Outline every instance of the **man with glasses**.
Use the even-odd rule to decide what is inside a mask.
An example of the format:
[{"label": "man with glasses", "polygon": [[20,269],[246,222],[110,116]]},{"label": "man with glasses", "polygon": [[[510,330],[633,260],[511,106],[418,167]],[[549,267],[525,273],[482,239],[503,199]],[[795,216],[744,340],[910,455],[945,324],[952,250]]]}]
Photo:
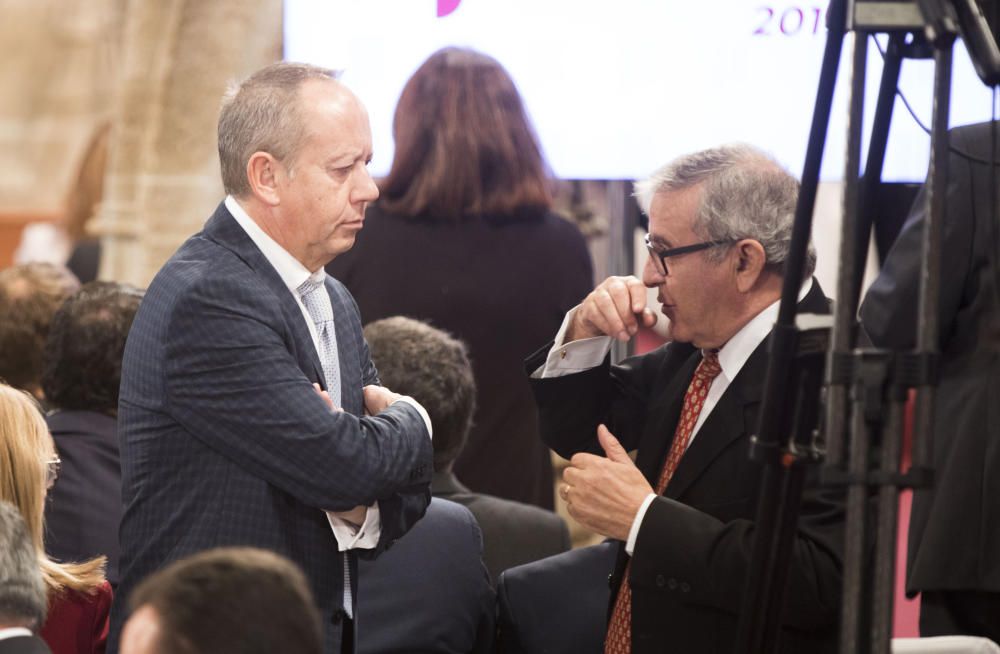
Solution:
[{"label": "man with glasses", "polygon": [[[622,542],[617,564],[610,578],[612,592],[605,652],[733,652],[742,592],[751,554],[757,494],[762,468],[748,459],[749,437],[755,428],[767,363],[767,337],[776,319],[798,190],[797,181],[764,153],[745,145],[719,147],[688,155],[665,166],[636,188],[649,216],[648,257],[641,281],[633,277],[612,277],[599,284],[566,318],[554,342],[528,359],[544,438],[561,455],[572,458],[559,491],[572,515],[588,528]],[[840,592],[843,509],[841,492],[818,491],[811,485],[805,496],[791,564],[782,651],[826,652],[835,649]],[[613,338],[626,341],[658,318],[646,300],[646,287],[655,288],[668,324],[670,344],[611,366],[607,355]],[[812,275],[816,253],[809,247],[799,312],[826,313],[830,306]],[[635,464],[626,453],[638,449]]]}]

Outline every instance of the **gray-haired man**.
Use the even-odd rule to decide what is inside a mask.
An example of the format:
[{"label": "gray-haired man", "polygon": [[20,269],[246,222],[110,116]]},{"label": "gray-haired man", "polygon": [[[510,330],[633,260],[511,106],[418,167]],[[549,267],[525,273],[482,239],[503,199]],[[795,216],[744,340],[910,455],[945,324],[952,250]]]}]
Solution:
[{"label": "gray-haired man", "polygon": [[[529,359],[544,438],[556,451],[572,460],[559,489],[572,515],[589,528],[622,542],[612,579],[612,607],[605,652],[732,652],[743,585],[749,563],[761,468],[747,459],[749,436],[755,427],[767,362],[767,338],[776,317],[798,188],[796,181],[766,154],[746,145],[731,145],[698,152],[669,163],[637,188],[649,214],[648,257],[641,281],[633,277],[612,277],[599,284],[567,317],[554,342]],[[783,651],[830,651],[835,645],[840,589],[843,510],[840,495],[807,491],[791,566]],[[646,287],[656,289],[672,343],[611,367],[607,355],[612,339],[626,340],[658,319],[646,300]],[[810,254],[800,299],[800,312],[827,313],[829,304],[812,275],[816,255]],[[635,464],[625,452],[638,448]]]},{"label": "gray-haired man", "polygon": [[35,633],[44,623],[47,610],[47,596],[35,549],[22,516],[14,506],[0,500],[0,654],[47,654],[51,651]]}]

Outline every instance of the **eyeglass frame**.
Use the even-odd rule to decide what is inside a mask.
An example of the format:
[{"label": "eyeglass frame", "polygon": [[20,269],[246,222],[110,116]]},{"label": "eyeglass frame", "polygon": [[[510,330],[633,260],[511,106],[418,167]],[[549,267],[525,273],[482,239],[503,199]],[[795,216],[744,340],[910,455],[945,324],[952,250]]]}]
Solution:
[{"label": "eyeglass frame", "polygon": [[[659,274],[665,277],[669,274],[666,261],[667,258],[695,252],[711,248],[720,245],[734,244],[737,240],[724,240],[706,241],[694,244],[667,249],[662,251],[656,248],[650,241],[650,234],[646,233],[644,240],[645,246],[651,259],[654,261],[654,266]],[[655,266],[656,261],[660,263],[659,267]]]}]

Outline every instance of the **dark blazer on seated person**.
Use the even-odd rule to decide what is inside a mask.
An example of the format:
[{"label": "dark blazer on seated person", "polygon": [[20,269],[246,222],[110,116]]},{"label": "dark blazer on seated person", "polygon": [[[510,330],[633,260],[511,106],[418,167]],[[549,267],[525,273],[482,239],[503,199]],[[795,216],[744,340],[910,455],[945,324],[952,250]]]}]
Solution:
[{"label": "dark blazer on seated person", "polygon": [[16,636],[0,639],[0,654],[51,654],[51,650],[42,639],[34,635],[28,635],[24,636]]},{"label": "dark blazer on seated person", "polygon": [[603,654],[606,631],[606,618],[610,592],[607,581],[609,572],[614,568],[618,546],[611,540],[596,545],[577,549],[506,570],[500,575],[497,592],[498,600],[498,654]]},{"label": "dark blazer on seated person", "polygon": [[484,560],[491,577],[495,581],[503,570],[569,550],[571,545],[568,529],[563,519],[555,513],[530,505],[489,495],[474,493],[459,482],[452,472],[435,472],[432,480],[431,491],[433,495],[464,505],[473,513],[483,533],[484,551]]},{"label": "dark blazer on seated person", "polygon": [[438,498],[433,497],[424,517],[390,549],[374,560],[360,560],[358,617],[365,629],[357,644],[358,654],[387,654],[391,652],[452,653],[489,653],[493,648],[495,617],[495,596],[482,560],[482,537],[474,517],[466,507]]},{"label": "dark blazer on seated person", "polygon": [[84,561],[102,554],[107,557],[106,577],[113,587],[117,587],[119,558],[118,527],[121,517],[121,477],[116,422],[114,417],[91,411],[60,410],[47,415],[46,420],[61,460],[61,468],[54,485],[48,492],[45,511],[45,549],[52,558],[61,561]]},{"label": "dark blazer on seated person", "polygon": [[[664,492],[651,503],[640,526],[630,566],[633,654],[662,653],[668,645],[672,651],[709,654],[733,652],[745,577],[749,568],[762,466],[748,460],[749,437],[756,428],[768,361],[769,336],[755,349],[699,429]],[[541,433],[547,444],[565,458],[581,451],[602,453],[596,434],[598,424],[605,423],[627,451],[638,449],[636,464],[654,488],[669,449],[687,390],[702,354],[690,344],[675,342],[612,366],[606,356],[601,366],[561,377],[531,380],[540,411]],[[844,495],[841,489],[819,488],[811,468],[803,498],[788,578],[781,653],[836,652],[841,594],[844,527]],[[810,290],[797,307],[800,313],[829,313],[829,303],[814,278]],[[629,559],[622,542],[611,581],[612,597],[616,597]],[[526,368],[532,373],[544,363],[552,342],[527,359]]]}]

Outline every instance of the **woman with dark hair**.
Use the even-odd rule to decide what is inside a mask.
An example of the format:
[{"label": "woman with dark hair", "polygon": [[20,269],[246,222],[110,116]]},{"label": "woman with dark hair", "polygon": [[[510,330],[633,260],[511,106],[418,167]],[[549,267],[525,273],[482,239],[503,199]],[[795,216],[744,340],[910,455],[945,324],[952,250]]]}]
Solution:
[{"label": "woman with dark hair", "polygon": [[478,391],[476,420],[467,444],[455,467],[456,476],[475,491],[553,508],[552,469],[548,451],[538,438],[536,409],[522,364],[524,357],[552,337],[567,310],[578,303],[592,288],[592,263],[583,236],[575,226],[551,212],[550,182],[540,147],[512,78],[495,59],[469,49],[447,48],[434,53],[405,84],[394,118],[395,157],[388,177],[380,184],[381,200],[370,208],[353,248],[328,264],[327,271],[345,284],[357,300],[365,323],[397,314],[424,320],[457,336],[469,345]]}]

